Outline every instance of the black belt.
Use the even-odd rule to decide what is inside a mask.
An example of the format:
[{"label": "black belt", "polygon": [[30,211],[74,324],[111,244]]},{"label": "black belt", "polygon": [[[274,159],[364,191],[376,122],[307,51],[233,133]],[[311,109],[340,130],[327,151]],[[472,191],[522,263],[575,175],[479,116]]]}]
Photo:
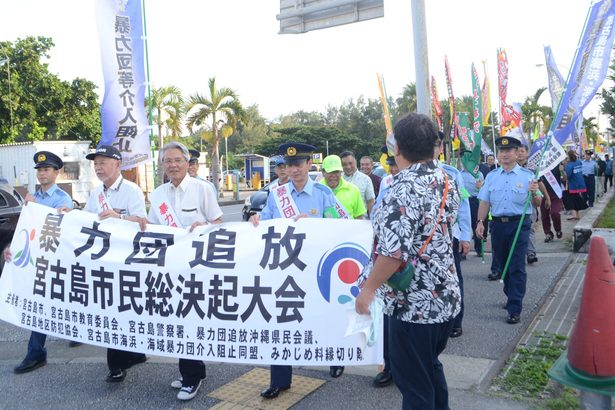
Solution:
[{"label": "black belt", "polygon": [[521,219],[521,215],[516,215],[514,216],[508,216],[496,217],[492,216],[492,221],[495,222],[499,222],[503,223],[519,221]]}]

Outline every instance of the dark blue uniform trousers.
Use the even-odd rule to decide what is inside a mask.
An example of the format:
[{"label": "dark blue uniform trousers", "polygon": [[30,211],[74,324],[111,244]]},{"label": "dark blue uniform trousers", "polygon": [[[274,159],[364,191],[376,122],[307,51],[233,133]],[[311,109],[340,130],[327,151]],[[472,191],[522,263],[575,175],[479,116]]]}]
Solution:
[{"label": "dark blue uniform trousers", "polygon": [[31,360],[37,361],[42,360],[46,360],[47,356],[47,352],[44,346],[46,339],[46,334],[33,331],[30,336],[28,344],[26,359]]},{"label": "dark blue uniform trousers", "polygon": [[464,297],[463,278],[461,268],[461,258],[459,250],[459,242],[455,237],[453,240],[453,249],[454,261],[460,288],[461,298],[461,309],[459,313],[455,318],[453,322],[453,328],[462,328],[462,323],[464,312]]},{"label": "dark blue uniform trousers", "polygon": [[595,176],[596,175],[593,174],[589,175],[585,175],[583,176],[584,180],[587,190],[585,194],[586,201],[590,207],[593,206],[595,198]]},{"label": "dark blue uniform trousers", "polygon": [[483,251],[482,246],[482,241],[477,237],[475,233],[477,222],[478,217],[478,213],[479,201],[477,197],[469,197],[469,201],[471,216],[471,222],[472,232],[474,243],[474,250],[481,256]]},{"label": "dark blue uniform trousers", "polygon": [[452,320],[443,323],[429,324],[419,324],[401,321],[391,316],[389,320],[389,340],[390,356],[393,379],[402,395],[402,410],[420,410],[449,409],[447,384],[442,364],[437,357],[444,350],[453,324]]},{"label": "dark blue uniform trousers", "polygon": [[[509,314],[520,314],[522,310],[522,302],[526,289],[526,280],[527,276],[525,268],[525,260],[531,226],[530,215],[526,215],[518,237],[504,281],[504,292],[508,298],[506,307]],[[515,234],[519,221],[501,222],[494,221],[492,227],[492,245],[495,250],[493,258],[497,258],[497,263],[503,269],[510,251]]]},{"label": "dark blue uniform trousers", "polygon": [[290,386],[292,381],[292,366],[288,366],[272,365],[270,368],[270,387],[274,387],[283,388]]}]

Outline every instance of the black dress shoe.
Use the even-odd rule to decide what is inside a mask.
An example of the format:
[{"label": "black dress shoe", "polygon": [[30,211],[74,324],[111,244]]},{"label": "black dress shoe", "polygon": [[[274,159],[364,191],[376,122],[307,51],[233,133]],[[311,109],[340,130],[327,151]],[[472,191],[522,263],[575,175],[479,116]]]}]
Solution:
[{"label": "black dress shoe", "polygon": [[538,259],[536,255],[528,255],[527,258],[527,263],[530,264],[534,263],[538,261]]},{"label": "black dress shoe", "polygon": [[520,322],[520,315],[518,314],[510,314],[506,320],[507,323],[510,324],[516,324]]},{"label": "black dress shoe", "polygon": [[491,272],[488,276],[488,280],[491,281],[499,280],[501,276],[501,274],[497,272]]},{"label": "black dress shoe", "polygon": [[38,360],[32,360],[25,358],[19,365],[14,368],[14,373],[19,374],[26,373],[34,370],[47,364],[46,359]]},{"label": "black dress shoe", "polygon": [[270,387],[260,392],[261,397],[265,398],[266,399],[272,399],[278,397],[281,391],[289,390],[290,386],[291,385],[284,387]]},{"label": "black dress shoe", "polygon": [[120,370],[118,371],[113,371],[108,374],[106,378],[106,382],[113,383],[118,382],[122,382],[125,378],[127,374],[125,370]]},{"label": "black dress shoe", "polygon": [[135,365],[143,363],[147,361],[147,356],[139,354],[139,355],[132,358],[128,361],[126,369],[128,369]]},{"label": "black dress shoe", "polygon": [[392,375],[390,371],[384,371],[379,373],[378,373],[376,377],[374,379],[373,383],[375,387],[385,387],[391,384],[393,381]]},{"label": "black dress shoe", "polygon": [[343,374],[344,370],[344,366],[330,366],[330,376],[334,378],[338,378],[339,377]]},{"label": "black dress shoe", "polygon": [[463,333],[462,328],[453,328],[450,335],[451,338],[455,338],[460,337]]}]

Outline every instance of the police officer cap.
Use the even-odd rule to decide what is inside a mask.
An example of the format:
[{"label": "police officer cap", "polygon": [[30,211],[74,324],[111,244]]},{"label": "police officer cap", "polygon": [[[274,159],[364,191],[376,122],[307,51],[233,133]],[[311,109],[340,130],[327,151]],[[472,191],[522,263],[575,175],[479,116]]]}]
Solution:
[{"label": "police officer cap", "polygon": [[57,170],[63,168],[63,162],[61,158],[55,154],[48,151],[40,151],[35,153],[33,159],[35,164],[34,168],[36,169],[46,167],[52,167]]},{"label": "police officer cap", "polygon": [[585,150],[585,154],[589,155],[593,155],[593,151],[591,150]]},{"label": "police officer cap", "polygon": [[521,146],[521,142],[517,139],[512,137],[504,136],[502,137],[496,138],[495,143],[498,149],[508,149],[517,148]]},{"label": "police officer cap", "polygon": [[281,155],[275,156],[274,163],[276,167],[278,166],[285,165],[286,163],[284,157]]},{"label": "police officer cap", "polygon": [[198,163],[198,157],[199,159],[201,154],[198,150],[194,149],[189,149],[190,158],[189,163]]},{"label": "police officer cap", "polygon": [[107,145],[101,145],[97,147],[95,152],[86,155],[86,159],[90,160],[94,160],[98,156],[102,156],[115,159],[121,161],[121,154],[119,150],[113,146]]},{"label": "police officer cap", "polygon": [[304,160],[312,158],[312,154],[316,148],[309,144],[300,143],[296,142],[291,142],[280,145],[278,149],[278,154],[284,156],[285,163],[289,165],[295,164]]},{"label": "police officer cap", "polygon": [[386,160],[386,164],[389,165],[396,165],[395,157],[393,156],[387,156]]}]

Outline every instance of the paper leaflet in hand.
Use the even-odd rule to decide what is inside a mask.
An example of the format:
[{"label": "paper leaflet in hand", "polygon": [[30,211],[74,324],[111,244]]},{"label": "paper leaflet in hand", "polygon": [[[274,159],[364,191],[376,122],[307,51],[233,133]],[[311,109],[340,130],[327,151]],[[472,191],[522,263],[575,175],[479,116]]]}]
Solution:
[{"label": "paper leaflet in hand", "polygon": [[376,297],[375,297],[370,306],[370,315],[362,315],[357,313],[355,309],[355,305],[354,301],[349,304],[347,312],[348,316],[348,325],[344,337],[356,334],[362,335],[363,347],[368,346],[373,346],[377,341],[377,330],[379,329],[380,321],[382,320],[383,304],[382,300]]}]

